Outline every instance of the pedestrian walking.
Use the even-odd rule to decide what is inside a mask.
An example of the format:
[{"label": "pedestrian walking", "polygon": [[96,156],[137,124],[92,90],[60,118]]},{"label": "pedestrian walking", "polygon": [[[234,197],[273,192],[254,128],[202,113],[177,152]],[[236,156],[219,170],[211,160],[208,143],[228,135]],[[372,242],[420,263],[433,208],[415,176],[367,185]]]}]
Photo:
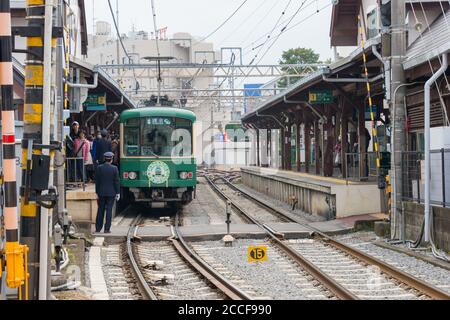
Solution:
[{"label": "pedestrian walking", "polygon": [[[120,197],[119,172],[117,167],[111,164],[114,156],[113,152],[106,152],[103,156],[105,162],[97,167],[95,174],[96,179],[95,183],[98,200],[98,210],[96,220],[96,233],[101,232],[104,225],[104,232],[109,234],[110,232],[112,217],[112,209],[114,204],[114,200],[119,201]],[[106,210],[106,222],[104,224],[105,214]]]}]

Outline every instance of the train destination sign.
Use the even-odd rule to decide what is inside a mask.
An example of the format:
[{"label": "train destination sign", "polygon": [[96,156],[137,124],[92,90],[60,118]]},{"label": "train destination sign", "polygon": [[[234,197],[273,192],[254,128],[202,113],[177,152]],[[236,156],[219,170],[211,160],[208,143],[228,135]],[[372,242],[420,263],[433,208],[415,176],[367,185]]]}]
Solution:
[{"label": "train destination sign", "polygon": [[310,91],[309,92],[309,103],[312,104],[326,104],[333,103],[334,100],[333,95],[331,90],[312,90]]},{"label": "train destination sign", "polygon": [[268,260],[267,249],[268,249],[267,246],[249,246],[248,249],[248,262],[263,262]]}]

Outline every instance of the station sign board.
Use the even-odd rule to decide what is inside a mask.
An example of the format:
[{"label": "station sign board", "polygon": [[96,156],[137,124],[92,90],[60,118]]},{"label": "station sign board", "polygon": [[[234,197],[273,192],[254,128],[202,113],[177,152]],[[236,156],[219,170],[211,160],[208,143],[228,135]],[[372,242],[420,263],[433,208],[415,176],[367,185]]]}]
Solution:
[{"label": "station sign board", "polygon": [[89,111],[105,111],[106,109],[106,94],[89,94],[85,101],[83,105],[84,110]]},{"label": "station sign board", "polygon": [[309,92],[309,103],[313,105],[316,104],[327,104],[332,103],[334,102],[334,98],[332,92],[332,90],[312,90],[310,91]]}]

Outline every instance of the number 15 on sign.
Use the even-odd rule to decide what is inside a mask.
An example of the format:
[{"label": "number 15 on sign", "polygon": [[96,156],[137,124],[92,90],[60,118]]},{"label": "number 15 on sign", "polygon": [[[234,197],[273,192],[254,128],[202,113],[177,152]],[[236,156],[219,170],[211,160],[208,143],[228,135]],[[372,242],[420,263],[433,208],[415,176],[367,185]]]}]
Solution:
[{"label": "number 15 on sign", "polygon": [[249,246],[248,249],[248,262],[261,262],[266,261],[268,260],[267,251],[267,246]]}]

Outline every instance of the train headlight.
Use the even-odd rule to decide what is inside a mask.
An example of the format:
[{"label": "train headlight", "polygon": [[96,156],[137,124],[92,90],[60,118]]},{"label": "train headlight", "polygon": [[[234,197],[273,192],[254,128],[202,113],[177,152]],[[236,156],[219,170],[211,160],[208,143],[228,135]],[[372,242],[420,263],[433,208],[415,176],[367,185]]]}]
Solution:
[{"label": "train headlight", "polygon": [[133,180],[137,179],[137,173],[135,172],[129,172],[128,174],[128,178],[131,180]]},{"label": "train headlight", "polygon": [[193,177],[193,173],[191,172],[179,172],[179,178],[182,180],[191,179]]},{"label": "train headlight", "polygon": [[179,178],[183,180],[186,180],[188,175],[188,173],[186,172],[180,172],[179,174]]}]

